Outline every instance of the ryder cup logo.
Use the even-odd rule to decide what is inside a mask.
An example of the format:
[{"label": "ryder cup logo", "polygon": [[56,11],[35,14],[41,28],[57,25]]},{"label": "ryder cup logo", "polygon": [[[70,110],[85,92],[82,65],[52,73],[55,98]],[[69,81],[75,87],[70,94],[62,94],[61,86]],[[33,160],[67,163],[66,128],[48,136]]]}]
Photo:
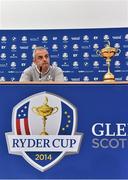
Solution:
[{"label": "ryder cup logo", "polygon": [[78,153],[80,145],[82,138],[82,134],[76,133],[77,119],[77,113],[75,107],[69,102],[61,97],[57,96],[57,95],[46,92],[42,92],[33,95],[25,99],[18,104],[13,108],[12,117],[12,132],[6,133],[6,139],[9,153],[11,154],[20,155],[24,157],[24,159],[34,167],[41,171],[44,171],[50,168],[60,161],[66,154]]}]

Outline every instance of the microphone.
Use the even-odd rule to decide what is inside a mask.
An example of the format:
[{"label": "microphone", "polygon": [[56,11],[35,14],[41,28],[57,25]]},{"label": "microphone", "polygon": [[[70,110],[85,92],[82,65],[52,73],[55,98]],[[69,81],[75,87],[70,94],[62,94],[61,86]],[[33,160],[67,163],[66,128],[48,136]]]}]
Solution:
[{"label": "microphone", "polygon": [[39,81],[41,79],[42,73],[42,66],[40,66],[39,71],[40,71],[39,76]]}]

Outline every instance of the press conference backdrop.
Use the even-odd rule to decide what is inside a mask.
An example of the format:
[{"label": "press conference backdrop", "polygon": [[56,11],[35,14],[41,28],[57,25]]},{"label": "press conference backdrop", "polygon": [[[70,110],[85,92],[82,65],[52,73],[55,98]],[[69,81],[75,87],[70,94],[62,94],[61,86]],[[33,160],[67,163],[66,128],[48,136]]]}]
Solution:
[{"label": "press conference backdrop", "polygon": [[23,70],[32,64],[32,53],[33,49],[37,46],[42,46],[48,49],[50,54],[51,64],[54,66],[58,66],[62,68],[65,77],[65,81],[100,81],[103,79],[103,75],[107,72],[107,68],[105,59],[97,54],[97,50],[101,50],[110,40],[111,46],[121,50],[121,54],[117,53],[112,59],[111,66],[111,70],[115,77],[117,81],[128,81],[128,28],[95,28],[91,29],[56,29],[44,30],[0,30],[0,81],[18,81]]}]

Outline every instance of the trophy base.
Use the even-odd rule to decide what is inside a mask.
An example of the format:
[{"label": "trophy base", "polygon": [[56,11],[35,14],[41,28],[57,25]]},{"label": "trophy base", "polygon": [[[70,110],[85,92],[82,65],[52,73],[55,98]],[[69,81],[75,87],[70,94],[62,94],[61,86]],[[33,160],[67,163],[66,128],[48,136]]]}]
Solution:
[{"label": "trophy base", "polygon": [[41,132],[40,136],[41,135],[48,135],[48,133],[46,132]]},{"label": "trophy base", "polygon": [[108,82],[113,81],[111,82],[115,81],[115,77],[114,76],[111,72],[107,72],[104,76],[103,80],[106,81],[110,81]]}]

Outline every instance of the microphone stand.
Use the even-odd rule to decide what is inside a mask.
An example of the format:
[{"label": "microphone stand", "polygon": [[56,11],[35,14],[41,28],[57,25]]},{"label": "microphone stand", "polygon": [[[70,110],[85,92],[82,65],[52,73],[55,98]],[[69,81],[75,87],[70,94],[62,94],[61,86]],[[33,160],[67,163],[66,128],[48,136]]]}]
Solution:
[{"label": "microphone stand", "polygon": [[39,80],[41,80],[42,76],[42,67],[40,66],[39,72],[40,70],[39,76]]}]

